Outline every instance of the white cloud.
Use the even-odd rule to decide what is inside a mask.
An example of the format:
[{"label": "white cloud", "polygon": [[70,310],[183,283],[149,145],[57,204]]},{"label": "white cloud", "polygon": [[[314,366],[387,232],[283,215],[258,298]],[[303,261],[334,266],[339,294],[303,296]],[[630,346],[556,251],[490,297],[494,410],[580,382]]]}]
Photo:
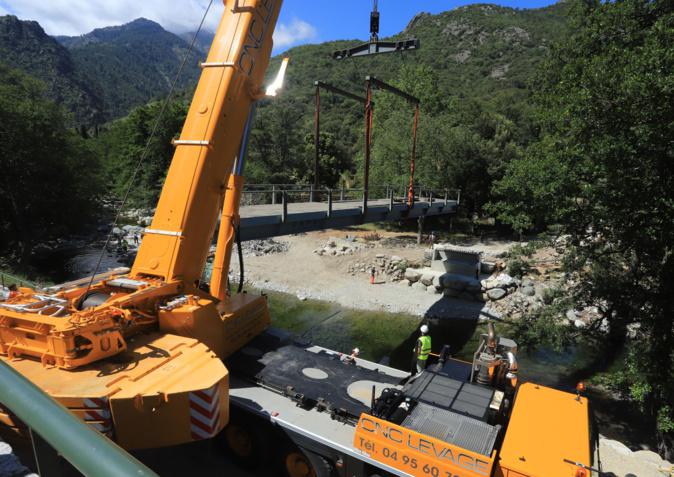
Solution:
[{"label": "white cloud", "polygon": [[1,4],[0,7],[0,16],[8,15],[9,13]]},{"label": "white cloud", "polygon": [[[9,10],[23,20],[34,20],[39,22],[48,34],[77,36],[98,28],[123,24],[140,17],[156,21],[169,31],[180,33],[196,30],[210,0],[31,0],[0,0],[0,14],[5,14]],[[317,39],[317,31],[314,26],[296,17],[288,23],[279,23],[274,34],[274,50],[278,51],[300,43]],[[219,22],[224,8],[222,0],[214,0],[206,20],[204,28],[214,32]]]},{"label": "white cloud", "polygon": [[305,21],[295,18],[288,24],[280,23],[278,24],[274,33],[274,48],[275,50],[287,48],[296,44],[313,40],[317,38],[317,31],[315,27]]},{"label": "white cloud", "polygon": [[[209,1],[207,0],[141,0],[4,0],[5,9],[9,9],[21,19],[38,21],[50,35],[79,35],[101,27],[124,24],[141,16],[157,22],[167,29],[178,33],[196,30]],[[221,1],[214,0],[206,22],[206,28],[214,30],[218,23],[224,7]],[[0,6],[0,12],[4,9]]]}]

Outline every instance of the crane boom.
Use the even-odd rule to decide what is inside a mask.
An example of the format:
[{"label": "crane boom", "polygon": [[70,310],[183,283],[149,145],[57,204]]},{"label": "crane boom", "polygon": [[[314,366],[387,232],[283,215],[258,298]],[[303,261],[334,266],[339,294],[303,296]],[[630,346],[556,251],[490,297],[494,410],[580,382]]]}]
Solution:
[{"label": "crane boom", "polygon": [[[180,280],[187,286],[196,282],[201,276],[222,204],[228,189],[229,177],[239,150],[244,127],[252,103],[262,95],[261,84],[268,65],[272,47],[272,35],[282,0],[228,0],[225,13],[206,62],[201,64],[203,71],[179,140],[175,141],[176,149],[152,223],[144,238],[131,272],[133,276],[146,275],[169,281]],[[228,227],[232,224],[222,223]]]}]

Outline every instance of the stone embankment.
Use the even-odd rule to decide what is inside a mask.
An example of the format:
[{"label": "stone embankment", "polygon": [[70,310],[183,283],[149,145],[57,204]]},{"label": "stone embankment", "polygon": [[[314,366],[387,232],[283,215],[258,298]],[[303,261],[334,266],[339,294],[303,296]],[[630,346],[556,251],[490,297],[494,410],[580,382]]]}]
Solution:
[{"label": "stone embankment", "polygon": [[674,473],[674,466],[670,463],[662,459],[657,453],[647,450],[643,450],[633,451],[624,444],[618,441],[600,437],[599,451],[602,467],[602,472],[601,477],[671,477]]}]

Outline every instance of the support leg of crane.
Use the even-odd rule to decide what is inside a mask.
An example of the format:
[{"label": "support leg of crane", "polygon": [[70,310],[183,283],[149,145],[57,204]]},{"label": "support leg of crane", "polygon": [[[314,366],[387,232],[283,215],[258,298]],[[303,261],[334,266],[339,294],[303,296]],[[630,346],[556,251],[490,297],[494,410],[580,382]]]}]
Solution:
[{"label": "support leg of crane", "polygon": [[424,223],[424,219],[425,219],[424,215],[420,215],[418,218],[418,228],[417,243],[419,246],[422,242],[423,229]]}]

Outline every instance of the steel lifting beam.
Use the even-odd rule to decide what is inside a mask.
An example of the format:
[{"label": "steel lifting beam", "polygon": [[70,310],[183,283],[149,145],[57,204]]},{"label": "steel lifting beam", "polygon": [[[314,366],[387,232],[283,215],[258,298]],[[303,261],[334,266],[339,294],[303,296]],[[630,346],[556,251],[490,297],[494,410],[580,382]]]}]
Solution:
[{"label": "steel lifting beam", "polygon": [[384,82],[373,76],[367,76],[365,81],[377,88],[385,90],[399,96],[416,105],[420,105],[420,99],[387,83]]},{"label": "steel lifting beam", "polygon": [[420,48],[420,44],[419,40],[415,38],[399,41],[379,41],[380,15],[378,8],[378,1],[374,0],[373,10],[370,17],[370,38],[369,42],[361,44],[355,47],[347,49],[335,51],[332,55],[333,59],[338,60],[354,57],[396,52],[402,52],[410,50],[415,50]]},{"label": "steel lifting beam", "polygon": [[[107,438],[83,422],[4,362],[0,362],[0,402],[15,414],[35,433],[72,464],[78,471],[87,476],[113,477],[124,476],[148,477],[157,475]],[[40,456],[36,456],[40,467]]]},{"label": "steel lifting beam", "polygon": [[364,104],[367,102],[367,98],[358,95],[344,90],[327,83],[321,81],[317,81],[313,84],[317,87],[331,92],[351,99]]}]

